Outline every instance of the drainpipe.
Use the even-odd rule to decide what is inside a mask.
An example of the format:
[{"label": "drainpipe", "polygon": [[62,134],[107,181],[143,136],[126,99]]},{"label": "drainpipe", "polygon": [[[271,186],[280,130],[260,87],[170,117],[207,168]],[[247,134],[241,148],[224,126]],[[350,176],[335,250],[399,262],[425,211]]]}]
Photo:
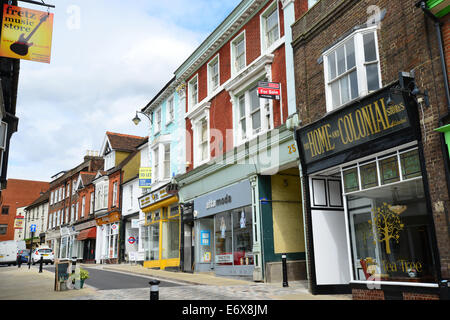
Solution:
[{"label": "drainpipe", "polygon": [[[445,91],[447,106],[447,114],[439,119],[439,126],[441,127],[447,124],[443,121],[449,119],[450,113],[450,98],[448,76],[443,45],[441,26],[442,24],[438,18],[427,9],[426,1],[422,0],[416,3],[416,7],[421,8],[425,15],[433,21],[435,26],[439,49],[441,65],[442,70],[443,74]],[[448,149],[446,145],[445,139],[443,134],[440,134],[441,148],[442,148],[446,179],[447,185],[447,189],[450,190],[450,159],[449,161],[450,154],[448,154]],[[445,210],[446,221],[448,225],[448,214]]]},{"label": "drainpipe", "polygon": [[438,43],[440,55],[441,66],[444,77],[445,94],[446,94],[448,112],[450,113],[450,95],[449,90],[448,75],[445,60],[444,53],[442,36],[441,27],[442,24],[439,19],[430,12],[427,8],[426,1],[423,0],[416,3],[416,7],[421,8],[425,15],[433,21],[435,26]]}]

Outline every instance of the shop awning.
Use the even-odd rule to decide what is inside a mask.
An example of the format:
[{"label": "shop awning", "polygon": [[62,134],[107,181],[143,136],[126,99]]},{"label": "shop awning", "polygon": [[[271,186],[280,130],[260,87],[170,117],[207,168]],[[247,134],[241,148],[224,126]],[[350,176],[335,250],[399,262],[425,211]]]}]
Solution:
[{"label": "shop awning", "polygon": [[96,232],[97,228],[96,227],[92,227],[92,228],[81,230],[79,234],[78,235],[76,240],[79,241],[89,239],[95,239],[96,237]]}]

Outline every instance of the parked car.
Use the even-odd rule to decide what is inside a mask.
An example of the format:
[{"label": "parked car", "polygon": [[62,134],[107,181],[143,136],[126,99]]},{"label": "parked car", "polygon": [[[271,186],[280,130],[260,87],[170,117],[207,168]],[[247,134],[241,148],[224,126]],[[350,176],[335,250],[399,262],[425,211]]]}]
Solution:
[{"label": "parked car", "polygon": [[46,265],[47,264],[49,263],[54,264],[54,254],[52,250],[52,249],[48,248],[38,248],[33,251],[31,257],[31,261],[33,265],[40,262],[41,256],[43,257],[43,261]]},{"label": "parked car", "polygon": [[30,254],[30,251],[28,250],[23,250],[23,249],[18,251],[17,257],[21,259],[19,260],[23,263],[28,263]]}]

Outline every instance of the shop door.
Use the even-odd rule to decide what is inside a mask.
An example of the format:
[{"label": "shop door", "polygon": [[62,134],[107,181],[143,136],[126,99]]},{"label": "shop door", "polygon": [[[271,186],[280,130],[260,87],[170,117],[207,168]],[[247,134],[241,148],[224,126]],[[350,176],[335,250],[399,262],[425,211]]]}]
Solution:
[{"label": "shop door", "polygon": [[184,263],[183,270],[186,272],[193,272],[194,253],[193,242],[193,223],[185,223],[184,226]]},{"label": "shop door", "polygon": [[334,178],[324,177],[310,177],[310,184],[311,208],[314,254],[314,261],[316,276],[316,282],[317,286],[333,286],[348,285],[350,281],[348,246],[345,218],[345,213],[343,205],[341,181]]}]

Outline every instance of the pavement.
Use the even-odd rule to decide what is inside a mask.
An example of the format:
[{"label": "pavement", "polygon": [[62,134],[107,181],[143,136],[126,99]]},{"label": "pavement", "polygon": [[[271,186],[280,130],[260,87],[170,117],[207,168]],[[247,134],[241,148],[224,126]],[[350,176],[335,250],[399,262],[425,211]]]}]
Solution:
[{"label": "pavement", "polygon": [[[281,283],[277,284],[259,283],[251,281],[221,277],[206,273],[186,273],[144,268],[140,265],[125,264],[107,265],[91,265],[81,265],[86,267],[137,275],[150,278],[156,278],[162,281],[169,281],[180,284],[179,286],[165,287],[159,287],[159,300],[166,300],[352,300],[351,295],[311,295],[308,290],[306,281],[290,281],[288,287],[283,287]],[[0,300],[149,300],[149,288],[142,288],[107,290],[99,290],[85,284],[83,288],[79,290],[54,291],[54,273],[44,269],[41,274],[37,267],[22,266],[21,268],[13,267],[6,267],[0,268]]]}]

